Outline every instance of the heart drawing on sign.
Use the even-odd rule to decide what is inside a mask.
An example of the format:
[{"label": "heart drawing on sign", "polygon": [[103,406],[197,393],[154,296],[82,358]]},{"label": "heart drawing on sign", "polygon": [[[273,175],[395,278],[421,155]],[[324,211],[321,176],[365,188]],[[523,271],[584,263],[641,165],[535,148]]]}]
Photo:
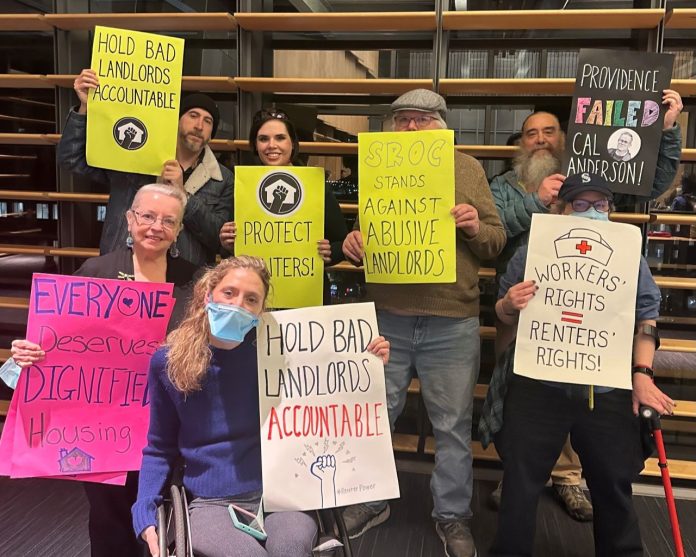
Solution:
[{"label": "heart drawing on sign", "polygon": [[130,308],[134,301],[132,298],[123,298],[122,300],[124,304],[125,305],[129,308]]},{"label": "heart drawing on sign", "polygon": [[71,455],[66,459],[66,463],[70,469],[75,469],[80,467],[83,463],[84,458],[80,455]]}]

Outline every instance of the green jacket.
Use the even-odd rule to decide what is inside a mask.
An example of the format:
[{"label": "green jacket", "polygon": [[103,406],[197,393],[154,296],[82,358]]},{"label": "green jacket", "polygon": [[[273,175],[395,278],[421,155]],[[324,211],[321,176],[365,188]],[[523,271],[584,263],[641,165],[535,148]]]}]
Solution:
[{"label": "green jacket", "polygon": [[[507,236],[507,243],[496,261],[496,269],[499,274],[504,272],[508,262],[519,246],[526,245],[533,213],[548,213],[548,208],[543,205],[536,192],[528,193],[520,183],[514,169],[492,178],[490,185],[495,204]],[[662,134],[653,187],[649,197],[643,197],[626,194],[616,194],[614,201],[617,210],[633,210],[632,204],[656,198],[667,190],[675,178],[681,155],[681,134],[678,124]]]}]

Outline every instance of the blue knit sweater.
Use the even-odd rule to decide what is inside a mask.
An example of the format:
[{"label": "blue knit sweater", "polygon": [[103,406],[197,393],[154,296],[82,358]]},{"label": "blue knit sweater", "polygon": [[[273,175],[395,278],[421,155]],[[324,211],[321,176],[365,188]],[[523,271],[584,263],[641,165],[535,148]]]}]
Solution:
[{"label": "blue knit sweater", "polygon": [[162,500],[161,494],[177,457],[183,456],[185,463],[184,486],[195,497],[211,498],[232,496],[262,489],[256,347],[251,332],[243,343],[231,351],[211,347],[212,357],[207,376],[200,391],[185,396],[172,385],[166,374],[167,350],[161,348],[152,357],[149,374],[150,422],[147,447],[143,451],[137,501],[132,508],[134,530],[139,537],[146,527],[156,524],[156,507]]}]

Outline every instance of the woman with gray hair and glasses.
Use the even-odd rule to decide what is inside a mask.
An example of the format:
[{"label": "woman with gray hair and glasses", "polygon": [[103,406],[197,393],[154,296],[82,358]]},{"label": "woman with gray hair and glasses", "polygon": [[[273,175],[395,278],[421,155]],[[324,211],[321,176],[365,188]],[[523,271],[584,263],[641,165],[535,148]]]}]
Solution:
[{"label": "woman with gray hair and glasses", "polygon": [[[129,234],[125,245],[110,253],[89,259],[76,271],[75,275],[98,278],[165,283],[173,283],[175,303],[168,330],[175,328],[183,316],[185,306],[191,294],[194,276],[198,268],[194,264],[180,258],[176,243],[176,239],[181,229],[186,200],[185,194],[179,189],[163,184],[149,184],[140,188],[135,196],[131,207],[126,213]],[[112,485],[82,482],[89,502],[89,531],[92,557],[118,557],[141,556],[142,549],[133,533],[130,509],[137,497],[138,472],[129,472],[125,486]],[[42,361],[46,354],[38,344],[23,339],[13,341],[11,351],[16,365],[11,373],[15,386],[21,369]]]}]

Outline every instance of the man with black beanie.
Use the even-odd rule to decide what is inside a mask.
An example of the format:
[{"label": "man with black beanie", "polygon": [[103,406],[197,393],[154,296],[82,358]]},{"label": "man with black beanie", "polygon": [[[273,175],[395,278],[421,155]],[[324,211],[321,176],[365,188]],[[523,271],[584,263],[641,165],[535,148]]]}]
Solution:
[{"label": "man with black beanie", "polygon": [[[208,144],[217,131],[220,118],[219,110],[214,100],[205,94],[195,93],[181,99],[176,158],[165,162],[160,176],[157,180],[182,189],[188,198],[183,221],[183,228],[171,250],[171,256],[179,256],[197,265],[213,264],[220,246],[218,233],[223,224],[232,219],[233,185],[234,179],[231,171],[218,163]],[[126,219],[122,217],[130,207],[135,194],[140,187],[153,181],[153,176],[95,168],[87,165],[85,152],[86,144],[87,101],[88,91],[98,85],[98,79],[94,70],[84,69],[75,80],[74,87],[80,101],[79,109],[70,111],[57,151],[58,162],[68,170],[110,186],[110,195],[100,245],[100,253],[105,254],[125,245],[128,234]]]}]

